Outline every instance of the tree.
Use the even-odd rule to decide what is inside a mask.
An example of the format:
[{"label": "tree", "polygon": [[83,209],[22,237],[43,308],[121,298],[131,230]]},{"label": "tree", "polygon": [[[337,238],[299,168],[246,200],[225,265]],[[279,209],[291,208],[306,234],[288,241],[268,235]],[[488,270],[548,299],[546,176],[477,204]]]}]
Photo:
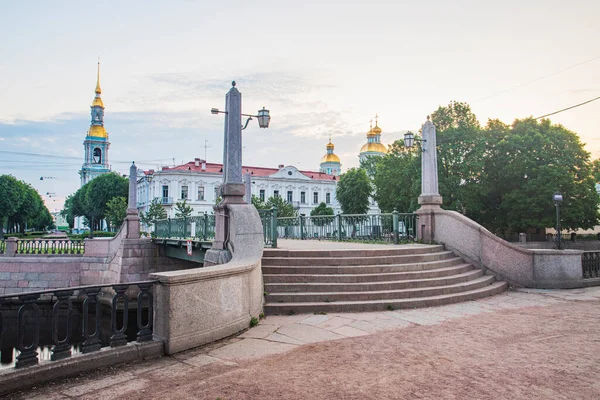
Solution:
[{"label": "tree", "polygon": [[371,184],[364,169],[357,168],[352,168],[340,176],[336,189],[336,196],[341,205],[343,214],[366,214],[369,208],[369,197],[372,192]]},{"label": "tree", "polygon": [[388,154],[383,157],[379,157],[375,166],[375,172],[373,180],[373,184],[375,188],[374,198],[383,212],[392,212],[394,209],[400,212],[413,212],[419,207],[417,202],[421,187],[421,152],[418,147],[406,148],[403,141],[399,140],[391,145]]},{"label": "tree", "polygon": [[161,198],[155,198],[150,203],[148,211],[145,213],[141,213],[141,219],[144,224],[149,226],[155,224],[158,220],[167,219],[167,214],[161,202]]},{"label": "tree", "polygon": [[257,210],[267,209],[268,207],[266,203],[264,202],[258,197],[254,195],[252,195],[251,199],[251,203],[254,205]]},{"label": "tree", "polygon": [[119,197],[115,197],[108,201],[106,205],[106,218],[109,223],[112,227],[116,228],[120,227],[124,220],[127,214],[127,199],[121,196]]},{"label": "tree", "polygon": [[596,183],[600,183],[600,159],[597,159],[592,162],[592,172],[594,179]]},{"label": "tree", "polygon": [[60,211],[61,216],[63,216],[66,220],[69,227],[69,228],[73,228],[74,224],[75,216],[73,212],[73,194],[67,197],[64,204],[63,210]]},{"label": "tree", "polygon": [[0,238],[3,238],[3,232],[6,220],[17,212],[23,200],[23,189],[18,180],[9,175],[2,175],[0,178]]},{"label": "tree", "polygon": [[191,206],[187,205],[187,199],[185,199],[181,202],[177,202],[176,205],[175,214],[176,218],[188,218],[192,215],[193,209]]},{"label": "tree", "polygon": [[323,226],[332,222],[334,218],[334,211],[330,206],[329,208],[325,202],[321,202],[318,206],[311,211],[310,216],[313,217],[322,217],[320,218],[314,218],[313,221],[314,225]]},{"label": "tree", "polygon": [[270,208],[277,207],[277,214],[278,218],[287,217],[297,217],[298,213],[291,204],[286,202],[281,196],[273,196],[268,199],[266,203],[266,208]]}]

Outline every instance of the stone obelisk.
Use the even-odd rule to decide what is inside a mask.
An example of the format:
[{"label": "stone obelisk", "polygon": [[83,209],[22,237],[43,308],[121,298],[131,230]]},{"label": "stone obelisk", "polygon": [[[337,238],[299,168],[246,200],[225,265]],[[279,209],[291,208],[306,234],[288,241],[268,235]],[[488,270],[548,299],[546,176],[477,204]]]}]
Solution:
[{"label": "stone obelisk", "polygon": [[231,253],[228,247],[229,235],[229,222],[227,205],[244,203],[245,186],[242,174],[242,132],[241,109],[241,94],[235,86],[235,82],[232,82],[232,87],[226,95],[224,140],[223,161],[223,182],[220,188],[221,202],[215,206],[215,237],[211,249],[205,254],[205,266],[227,263],[231,258]]},{"label": "stone obelisk", "polygon": [[140,239],[140,219],[138,215],[137,202],[137,168],[134,162],[133,162],[130,168],[129,181],[129,188],[128,199],[127,214],[125,220],[127,231],[126,239]]},{"label": "stone obelisk", "polygon": [[439,193],[438,180],[437,155],[436,132],[435,126],[428,115],[427,120],[422,127],[423,146],[422,161],[422,192],[417,201],[421,206],[417,211],[418,216],[417,237],[425,243],[433,243],[435,230],[435,211],[439,210],[442,203],[442,198]]}]

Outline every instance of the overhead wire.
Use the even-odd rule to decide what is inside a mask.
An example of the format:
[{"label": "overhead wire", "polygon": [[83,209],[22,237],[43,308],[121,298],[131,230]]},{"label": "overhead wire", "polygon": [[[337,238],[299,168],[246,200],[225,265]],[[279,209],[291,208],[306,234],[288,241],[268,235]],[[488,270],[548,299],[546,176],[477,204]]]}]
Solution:
[{"label": "overhead wire", "polygon": [[580,106],[590,103],[599,99],[600,99],[600,96],[590,100],[559,110],[551,113],[540,116],[535,118],[536,120],[560,113]]}]

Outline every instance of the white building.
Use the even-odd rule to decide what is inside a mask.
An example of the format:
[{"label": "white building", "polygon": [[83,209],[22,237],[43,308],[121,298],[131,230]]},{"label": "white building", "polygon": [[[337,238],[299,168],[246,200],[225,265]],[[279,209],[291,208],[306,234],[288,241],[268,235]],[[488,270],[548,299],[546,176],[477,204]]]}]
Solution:
[{"label": "white building", "polygon": [[[196,157],[195,161],[172,167],[164,167],[158,171],[150,170],[145,172],[138,179],[137,189],[138,209],[147,212],[151,201],[158,196],[165,208],[169,217],[175,218],[175,203],[188,199],[186,203],[194,209],[193,215],[206,212],[211,213],[219,194],[219,189],[222,182],[222,164],[208,163]],[[265,201],[274,196],[280,196],[293,205],[299,213],[309,215],[312,209],[322,202],[333,208],[335,213],[342,211],[335,196],[335,192],[338,176],[312,171],[300,171],[296,167],[281,165],[277,168],[271,168],[244,166],[242,173],[251,175],[251,194]]]}]

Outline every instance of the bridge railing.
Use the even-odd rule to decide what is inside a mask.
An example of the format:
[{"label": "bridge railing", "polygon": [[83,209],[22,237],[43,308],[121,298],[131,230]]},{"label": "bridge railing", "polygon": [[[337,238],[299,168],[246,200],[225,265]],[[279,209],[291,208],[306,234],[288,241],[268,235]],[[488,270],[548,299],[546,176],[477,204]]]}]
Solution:
[{"label": "bridge railing", "polygon": [[600,278],[600,251],[584,251],[582,255],[582,266],[583,278],[585,279]]},{"label": "bridge railing", "polygon": [[283,217],[277,218],[277,226],[278,236],[282,238],[329,240],[384,241],[398,243],[402,241],[414,241],[416,237],[417,215],[412,213],[394,213],[368,214],[340,214],[328,216],[307,216],[301,215],[294,217]]},{"label": "bridge railing", "polygon": [[[142,281],[120,284],[111,284],[65,288],[5,295],[0,295],[0,343],[4,339],[4,345],[0,351],[7,350],[6,340],[16,338],[16,342],[9,345],[11,353],[13,345],[18,352],[14,363],[15,369],[38,364],[40,359],[53,361],[71,357],[74,352],[87,353],[97,351],[106,346],[115,347],[126,345],[130,341],[144,342],[152,340],[153,330],[153,288],[156,281]],[[110,305],[110,335],[103,332],[102,325],[102,300],[107,295],[112,295]],[[136,325],[129,323],[129,299],[137,294]],[[40,332],[46,333],[42,339],[40,344]],[[11,331],[11,326],[16,332]]]},{"label": "bridge railing", "polygon": [[157,238],[190,239],[194,239],[206,241],[214,239],[215,229],[215,215],[213,214],[204,213],[200,215],[184,218],[171,218],[160,220],[155,223],[155,234]]},{"label": "bridge railing", "polygon": [[[6,246],[5,241],[6,240],[2,238],[1,240],[0,238],[0,254],[4,254],[6,252],[5,248]],[[1,227],[0,229],[2,229]]]},{"label": "bridge railing", "polygon": [[261,219],[263,230],[264,245],[268,247],[277,248],[277,226],[278,222],[277,213],[277,207],[272,207],[274,208],[268,209],[258,210]]},{"label": "bridge railing", "polygon": [[85,248],[85,240],[54,239],[42,239],[24,240],[20,239],[17,241],[16,254],[32,254],[55,255],[79,255],[84,254]]}]

